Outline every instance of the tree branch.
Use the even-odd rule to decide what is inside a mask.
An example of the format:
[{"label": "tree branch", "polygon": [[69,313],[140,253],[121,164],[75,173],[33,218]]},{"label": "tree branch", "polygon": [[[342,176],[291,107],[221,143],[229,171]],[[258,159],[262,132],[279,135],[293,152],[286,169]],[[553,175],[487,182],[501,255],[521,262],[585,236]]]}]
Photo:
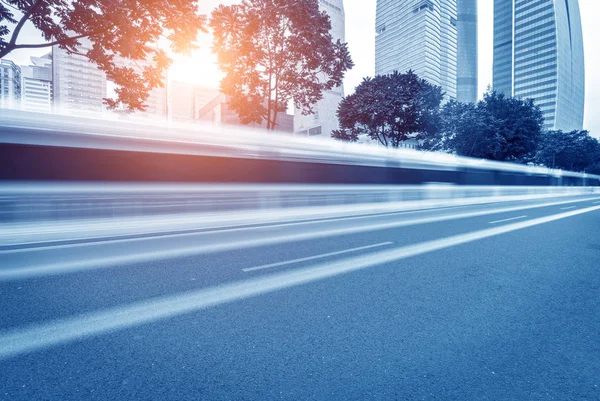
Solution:
[{"label": "tree branch", "polygon": [[13,5],[9,3],[5,0],[0,0],[0,2],[4,4],[8,7],[16,11],[20,12],[22,11],[18,9],[18,8]]},{"label": "tree branch", "polygon": [[25,49],[29,49],[49,47],[62,44],[68,41],[81,39],[87,37],[88,37],[96,34],[100,32],[95,32],[91,33],[83,34],[63,39],[54,41],[54,42],[35,44],[30,44],[16,45],[10,50]]},{"label": "tree branch", "polygon": [[7,49],[13,48],[13,50],[21,30],[26,22],[30,17],[39,7],[43,2],[43,0],[36,0],[36,2],[24,13],[22,17],[17,24],[13,33],[10,41],[7,46]]}]

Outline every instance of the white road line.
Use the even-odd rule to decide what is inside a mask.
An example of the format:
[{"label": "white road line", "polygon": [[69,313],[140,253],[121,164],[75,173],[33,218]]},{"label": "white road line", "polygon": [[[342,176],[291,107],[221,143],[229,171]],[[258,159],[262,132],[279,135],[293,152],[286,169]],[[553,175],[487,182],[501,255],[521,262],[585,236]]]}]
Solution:
[{"label": "white road line", "polygon": [[382,264],[464,244],[594,211],[600,210],[600,205],[545,217],[509,224],[421,243],[320,264],[275,274],[261,276],[215,287],[208,288],[172,296],[158,298],[121,307],[95,312],[12,330],[0,334],[0,360],[22,355],[53,346],[158,321],[228,303],[356,271]]},{"label": "white road line", "polygon": [[526,215],[522,215],[524,216],[519,216],[517,217],[500,220],[489,222],[489,224],[497,224],[499,223],[511,221],[525,218],[528,216]]},{"label": "white road line", "polygon": [[571,207],[566,207],[560,209],[562,210],[567,210],[572,209],[578,207],[576,206],[569,206]]},{"label": "white road line", "polygon": [[393,244],[393,242],[385,242],[382,243],[339,251],[307,257],[290,260],[269,264],[248,268],[241,269],[245,272],[249,272],[282,266],[295,263],[306,261],[319,259],[354,252],[380,247]]}]

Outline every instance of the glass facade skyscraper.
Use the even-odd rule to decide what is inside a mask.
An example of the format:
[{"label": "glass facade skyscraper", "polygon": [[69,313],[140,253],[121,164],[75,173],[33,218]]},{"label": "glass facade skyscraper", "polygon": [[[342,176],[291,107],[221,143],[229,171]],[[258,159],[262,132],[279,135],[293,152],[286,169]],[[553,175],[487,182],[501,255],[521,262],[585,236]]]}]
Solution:
[{"label": "glass facade skyscraper", "polygon": [[377,75],[391,74],[394,70],[403,73],[411,69],[417,74],[431,83],[442,87],[446,94],[446,99],[457,99],[457,49],[458,45],[457,32],[457,0],[378,0],[376,16],[376,61],[375,70]]},{"label": "glass facade skyscraper", "polygon": [[457,36],[458,40],[457,55],[457,100],[461,102],[476,102],[478,97],[478,52],[477,48],[478,44],[477,35],[477,0],[457,0]]},{"label": "glass facade skyscraper", "polygon": [[583,125],[585,92],[585,77],[582,29],[578,0],[494,0],[494,49],[493,86],[495,90],[520,98],[532,98],[541,109],[545,119],[544,128],[566,130],[581,129]]}]

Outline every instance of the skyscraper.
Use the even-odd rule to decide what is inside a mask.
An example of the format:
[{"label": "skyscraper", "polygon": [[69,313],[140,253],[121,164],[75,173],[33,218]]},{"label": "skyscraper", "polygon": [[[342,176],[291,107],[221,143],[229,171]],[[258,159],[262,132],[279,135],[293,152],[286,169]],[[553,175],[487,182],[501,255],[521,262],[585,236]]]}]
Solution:
[{"label": "skyscraper", "polygon": [[0,108],[20,108],[21,86],[21,71],[20,67],[11,61],[2,59],[0,62]]},{"label": "skyscraper", "polygon": [[478,97],[478,54],[477,47],[478,43],[477,36],[477,0],[457,0],[457,37],[458,41],[457,50],[457,100],[461,102],[476,102]]},{"label": "skyscraper", "polygon": [[52,112],[52,54],[50,53],[42,57],[31,57],[31,65],[21,67],[22,75],[22,89],[21,104],[23,110],[48,113]]},{"label": "skyscraper", "polygon": [[[311,136],[325,134],[328,138],[332,131],[339,128],[339,123],[337,117],[337,108],[344,95],[344,89],[342,84],[342,86],[323,92],[323,98],[313,106],[315,113],[306,116],[302,115],[301,110],[295,110],[294,127],[294,132],[299,135],[304,135]],[[326,12],[330,18],[332,27],[330,32],[334,41],[339,40],[345,43],[345,15],[344,11],[343,0],[319,0],[319,6],[321,10]]]},{"label": "skyscraper", "polygon": [[585,78],[582,30],[578,0],[494,0],[494,49],[493,86],[495,90],[520,98],[532,98],[541,109],[545,119],[544,128],[566,130],[581,129],[583,124],[585,92]]},{"label": "skyscraper", "polygon": [[456,99],[457,93],[457,7],[456,0],[377,0],[376,27],[376,59],[375,70],[377,75],[391,74],[394,70],[403,73],[411,69],[417,74],[431,83],[442,87],[446,94],[446,99]]},{"label": "skyscraper", "polygon": [[[105,74],[96,65],[84,56],[79,54],[71,54],[57,46],[53,46],[52,51],[54,103],[55,110],[61,113],[74,114],[98,114],[104,111],[103,98],[107,97],[107,86]],[[91,44],[88,40],[82,39],[79,53],[86,53],[90,48]]]}]

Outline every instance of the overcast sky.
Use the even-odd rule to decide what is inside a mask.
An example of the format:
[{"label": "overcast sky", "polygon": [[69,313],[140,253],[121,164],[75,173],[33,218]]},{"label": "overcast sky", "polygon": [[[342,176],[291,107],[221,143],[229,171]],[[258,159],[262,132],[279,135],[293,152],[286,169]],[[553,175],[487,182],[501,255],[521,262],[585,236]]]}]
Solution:
[{"label": "overcast sky", "polygon": [[[363,77],[374,75],[374,43],[376,0],[345,0],[346,20],[346,38],[354,61],[356,65],[347,75],[345,82],[346,95],[351,93],[356,85],[360,83]],[[584,128],[590,130],[593,135],[600,138],[600,54],[598,42],[600,35],[600,0],[579,0],[582,16],[586,71],[586,104]],[[479,92],[481,95],[492,82],[493,36],[493,0],[478,0],[479,12]],[[217,68],[209,49],[210,41],[206,35],[201,40],[202,49],[192,58],[179,60],[172,76],[192,82],[214,85],[219,81],[215,77]],[[45,49],[32,52],[21,51],[10,54],[7,58],[14,60],[18,64],[29,64],[29,54],[41,55],[49,50]],[[40,35],[29,25],[24,33],[23,41],[40,42]],[[220,0],[201,0],[203,11],[211,10]],[[223,3],[232,3],[236,0],[224,0]]]}]

